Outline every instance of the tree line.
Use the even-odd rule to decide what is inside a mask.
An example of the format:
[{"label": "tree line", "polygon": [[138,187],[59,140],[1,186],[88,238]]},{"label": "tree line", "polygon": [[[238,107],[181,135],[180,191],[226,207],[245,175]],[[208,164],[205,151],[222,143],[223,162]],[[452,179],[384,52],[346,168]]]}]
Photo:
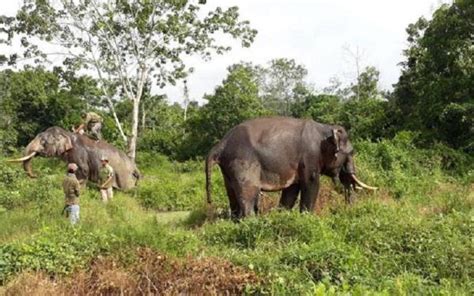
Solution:
[{"label": "tree line", "polygon": [[[229,67],[226,77],[213,93],[204,96],[205,104],[200,105],[184,91],[183,96],[184,105],[168,103],[166,95],[153,95],[150,91],[153,84],[163,85],[183,80],[190,73],[182,59],[182,54],[198,53],[207,58],[213,53],[224,53],[228,46],[214,43],[213,33],[220,30],[242,41],[242,46],[250,46],[256,33],[248,22],[239,20],[238,8],[223,10],[219,8],[200,19],[197,12],[202,3],[191,4],[186,1],[116,1],[119,8],[113,14],[97,0],[89,1],[98,7],[94,10],[62,0],[62,9],[49,5],[48,1],[25,0],[17,16],[12,18],[0,17],[1,31],[8,34],[2,40],[8,44],[16,36],[27,36],[24,53],[0,57],[0,61],[14,65],[19,63],[20,58],[36,57],[32,39],[61,41],[72,50],[61,65],[47,71],[46,62],[41,59],[18,70],[7,69],[0,72],[0,148],[4,154],[13,151],[24,145],[37,133],[52,125],[58,125],[67,128],[79,122],[81,110],[95,110],[105,118],[104,137],[122,148],[159,152],[179,160],[202,156],[233,126],[247,119],[267,115],[278,115],[311,118],[320,122],[341,124],[348,129],[352,137],[375,141],[393,137],[401,131],[409,130],[417,134],[418,145],[425,147],[438,143],[469,153],[474,152],[474,50],[473,45],[474,21],[474,6],[471,1],[459,0],[441,6],[434,12],[431,21],[422,18],[407,27],[408,45],[401,63],[401,76],[392,91],[381,90],[378,84],[379,70],[370,66],[362,69],[352,84],[344,85],[336,81],[327,87],[315,88],[306,79],[307,69],[288,58],[275,59],[262,66],[243,62]],[[134,44],[133,35],[161,48],[151,52]],[[102,75],[79,75],[77,69],[94,68]],[[84,55],[74,56],[76,52],[71,49],[98,46]],[[92,55],[96,52],[103,54],[100,65],[94,65]],[[149,59],[153,59],[152,67],[145,70],[139,67]],[[60,23],[65,14],[72,19],[72,23]],[[77,21],[78,15],[89,15],[90,20]],[[69,31],[77,33],[74,37],[62,35]],[[116,40],[106,40],[104,36],[115,36]],[[46,53],[36,52],[41,57],[48,57]],[[114,56],[120,51],[125,57]],[[128,77],[123,73],[137,73]],[[159,43],[168,38],[168,43]],[[37,26],[43,22],[42,30]]]}]

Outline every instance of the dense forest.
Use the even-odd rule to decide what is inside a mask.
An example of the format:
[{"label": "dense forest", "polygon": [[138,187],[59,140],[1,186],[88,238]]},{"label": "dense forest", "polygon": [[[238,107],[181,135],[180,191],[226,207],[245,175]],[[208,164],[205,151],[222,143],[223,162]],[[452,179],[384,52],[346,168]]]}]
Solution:
[{"label": "dense forest", "polygon": [[[249,22],[241,20],[237,8],[219,9],[202,18],[197,11],[207,1],[191,4],[186,1],[115,1],[113,13],[93,0],[89,6],[64,3],[61,10],[44,1],[25,0],[16,17],[0,17],[0,26],[4,45],[20,37],[22,46],[18,53],[0,56],[3,67],[0,80],[0,224],[0,292],[16,295],[26,293],[59,295],[71,290],[78,294],[226,294],[401,295],[415,294],[446,295],[472,295],[473,288],[474,124],[474,3],[470,0],[458,0],[440,6],[428,20],[422,17],[406,28],[408,45],[400,62],[401,75],[391,90],[379,88],[379,70],[373,66],[364,67],[349,86],[334,79],[329,85],[317,86],[307,79],[307,68],[286,56],[257,65],[245,61],[228,67],[225,79],[203,98],[190,98],[185,79],[192,71],[186,67],[182,55],[197,53],[207,57],[225,53],[229,48],[212,37],[217,30],[250,47],[257,33]],[[262,214],[234,224],[228,218],[228,203],[221,177],[212,187],[217,199],[213,209],[205,205],[203,157],[231,128],[245,120],[264,116],[289,116],[345,126],[354,144],[358,170],[364,179],[380,188],[376,193],[360,192],[354,205],[345,205],[339,188],[324,179],[316,214],[307,215],[294,211],[274,211],[279,194],[262,195]],[[79,123],[82,111],[93,111],[104,117],[104,139],[130,154],[144,175],[138,189],[119,193],[112,203],[101,205],[95,185],[90,183],[81,196],[81,224],[71,228],[60,214],[63,198],[61,186],[65,165],[57,159],[37,159],[39,179],[28,179],[19,166],[2,161],[18,155],[37,134],[54,125],[68,130]],[[40,44],[56,42],[71,50],[60,65],[51,66]],[[166,96],[151,86],[184,83],[182,103],[171,104]],[[163,21],[153,22],[155,15]]]}]

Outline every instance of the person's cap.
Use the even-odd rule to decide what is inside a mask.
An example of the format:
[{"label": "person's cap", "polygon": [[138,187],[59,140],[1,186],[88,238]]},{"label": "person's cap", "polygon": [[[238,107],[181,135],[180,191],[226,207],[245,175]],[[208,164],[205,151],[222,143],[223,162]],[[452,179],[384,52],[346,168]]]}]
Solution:
[{"label": "person's cap", "polygon": [[68,171],[76,171],[78,168],[78,166],[74,163],[69,163],[67,167]]},{"label": "person's cap", "polygon": [[100,160],[103,161],[108,161],[108,157],[105,155],[103,155]]}]

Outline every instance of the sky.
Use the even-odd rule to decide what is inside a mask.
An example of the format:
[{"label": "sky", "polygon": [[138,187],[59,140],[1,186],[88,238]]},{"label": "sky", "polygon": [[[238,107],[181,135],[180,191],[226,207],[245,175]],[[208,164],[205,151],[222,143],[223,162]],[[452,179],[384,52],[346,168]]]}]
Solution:
[{"label": "sky", "polygon": [[[402,51],[407,48],[405,28],[423,15],[429,19],[433,11],[443,2],[436,0],[399,0],[395,1],[365,0],[207,0],[208,6],[213,7],[218,5],[222,7],[239,6],[242,19],[249,20],[252,27],[259,31],[251,48],[242,48],[235,44],[232,51],[222,56],[215,56],[210,62],[203,62],[198,59],[189,59],[191,65],[195,68],[195,72],[187,79],[191,99],[201,99],[204,93],[211,94],[226,76],[228,66],[243,61],[249,61],[258,64],[267,64],[271,59],[284,57],[293,59],[308,69],[307,81],[317,89],[327,86],[331,77],[336,77],[348,84],[354,76],[356,67],[344,48],[350,48],[354,53],[357,47],[363,54],[363,65],[377,67],[380,72],[380,88],[391,89],[393,84],[399,79],[400,67],[396,65],[403,60]],[[180,101],[183,96],[183,85],[165,89],[168,96],[172,101]]]},{"label": "sky", "polygon": [[[238,42],[231,43],[233,50],[222,56],[215,56],[208,62],[196,57],[186,58],[187,64],[195,69],[194,73],[187,79],[190,98],[202,102],[203,94],[212,94],[216,86],[220,85],[227,75],[227,66],[243,61],[263,65],[276,58],[289,58],[306,67],[308,71],[307,82],[317,89],[321,89],[329,84],[330,78],[337,77],[347,85],[355,76],[354,60],[347,51],[348,47],[353,53],[358,48],[362,55],[362,66],[375,66],[380,72],[380,89],[391,89],[393,84],[399,79],[400,67],[396,65],[403,60],[402,52],[407,46],[405,29],[409,24],[415,22],[421,15],[430,18],[432,12],[444,1],[438,0],[399,0],[395,1],[365,0],[207,0],[206,9],[212,9],[218,6],[223,7],[238,6],[242,20],[248,20],[253,28],[259,30],[255,40],[250,48],[241,48]],[[171,102],[182,102],[183,94],[183,84],[179,83],[175,86],[153,91],[166,94]],[[13,15],[20,5],[20,0],[2,2],[2,14]]]}]

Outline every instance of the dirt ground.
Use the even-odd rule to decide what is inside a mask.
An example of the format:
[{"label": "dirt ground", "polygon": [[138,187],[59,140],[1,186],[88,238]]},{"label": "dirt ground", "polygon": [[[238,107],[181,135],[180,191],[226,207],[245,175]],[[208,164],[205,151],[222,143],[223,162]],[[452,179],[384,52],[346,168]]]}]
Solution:
[{"label": "dirt ground", "polygon": [[229,295],[242,294],[247,287],[256,285],[262,282],[254,273],[234,265],[227,261],[216,258],[204,258],[200,259],[188,258],[181,260],[171,258],[147,248],[137,249],[135,261],[128,266],[124,266],[117,259],[110,257],[98,257],[90,265],[89,269],[75,272],[71,276],[64,278],[52,278],[43,273],[24,273],[8,284],[3,292],[7,295],[46,295],[50,296],[63,295],[187,295]]},{"label": "dirt ground", "polygon": [[[316,202],[315,209],[315,214],[323,214],[329,211],[335,205],[344,201],[343,195],[338,193],[331,184],[323,184],[320,189],[318,198]],[[272,192],[268,193],[263,193],[260,197],[259,205],[259,209],[260,213],[268,213],[269,211],[278,207],[281,192]],[[294,208],[299,208],[298,201]]]}]

